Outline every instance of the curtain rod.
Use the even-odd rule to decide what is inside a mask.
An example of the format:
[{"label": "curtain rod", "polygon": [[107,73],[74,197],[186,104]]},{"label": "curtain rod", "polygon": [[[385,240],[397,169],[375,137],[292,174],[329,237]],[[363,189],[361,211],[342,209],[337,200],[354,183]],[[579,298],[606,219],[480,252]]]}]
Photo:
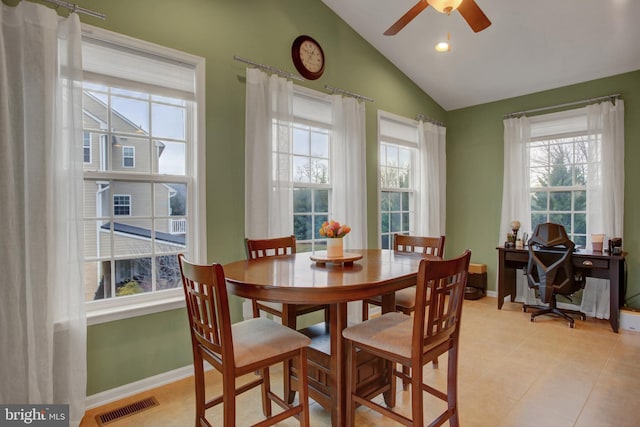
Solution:
[{"label": "curtain rod", "polygon": [[234,55],[234,60],[252,65],[258,68],[274,73],[283,77],[290,78],[297,80],[304,81],[304,78],[296,74],[281,70],[277,68],[268,65],[262,64]]},{"label": "curtain rod", "polygon": [[605,96],[587,99],[579,101],[572,102],[550,106],[516,112],[509,113],[504,115],[504,118],[512,118],[520,116],[525,116],[530,113],[540,112],[555,109],[572,106],[597,102],[605,100],[613,100],[617,99],[622,95],[618,94],[614,94]]},{"label": "curtain rod", "polygon": [[438,126],[445,127],[446,127],[446,124],[440,121],[431,118],[422,114],[417,114],[415,120],[420,121],[422,121],[434,124]]},{"label": "curtain rod", "polygon": [[371,102],[374,102],[374,99],[361,95],[357,94],[353,92],[337,88],[327,85],[325,85],[324,88],[332,92],[332,94],[336,94],[337,93],[349,96],[358,99]]},{"label": "curtain rod", "polygon": [[106,20],[106,16],[105,14],[88,9],[82,7],[76,4],[61,0],[42,0],[48,3],[63,7],[69,10],[73,13],[78,12],[76,13],[81,13],[96,17],[103,20]]}]

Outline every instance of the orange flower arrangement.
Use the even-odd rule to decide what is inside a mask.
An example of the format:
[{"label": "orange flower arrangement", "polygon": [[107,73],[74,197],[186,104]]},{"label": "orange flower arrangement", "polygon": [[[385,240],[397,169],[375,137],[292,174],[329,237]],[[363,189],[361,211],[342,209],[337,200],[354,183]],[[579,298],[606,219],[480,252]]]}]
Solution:
[{"label": "orange flower arrangement", "polygon": [[324,237],[331,238],[341,238],[348,234],[352,230],[348,225],[342,224],[342,226],[339,222],[332,220],[323,222],[318,234]]}]

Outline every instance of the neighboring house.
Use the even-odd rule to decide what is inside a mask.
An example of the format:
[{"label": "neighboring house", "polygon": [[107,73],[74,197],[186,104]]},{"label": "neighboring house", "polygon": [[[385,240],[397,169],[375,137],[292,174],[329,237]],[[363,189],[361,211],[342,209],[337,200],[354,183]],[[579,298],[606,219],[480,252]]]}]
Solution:
[{"label": "neighboring house", "polygon": [[[151,258],[145,255],[153,252],[151,246],[155,242],[155,253],[169,253],[173,255],[158,256],[156,262],[159,267],[157,289],[174,288],[179,279],[175,252],[185,249],[186,220],[181,217],[173,219],[169,217],[184,215],[183,203],[177,203],[178,209],[172,209],[172,199],[184,197],[176,186],[162,183],[134,182],[123,180],[85,179],[84,193],[86,217],[95,217],[95,224],[85,225],[85,243],[88,253],[95,253],[98,258],[110,255],[110,259],[115,259],[115,269],[111,269],[111,260],[91,264],[86,271],[87,284],[85,300],[111,298],[111,286],[103,286],[111,283],[111,275],[115,273],[116,295],[134,294],[151,290]],[[114,109],[111,119],[111,130],[126,136],[109,135],[107,127],[108,106],[95,96],[85,91],[83,99],[84,148],[84,171],[147,172],[155,166],[164,152],[165,144],[150,138],[142,128]],[[99,283],[93,293],[90,283]],[[149,140],[154,146],[149,148]]]}]

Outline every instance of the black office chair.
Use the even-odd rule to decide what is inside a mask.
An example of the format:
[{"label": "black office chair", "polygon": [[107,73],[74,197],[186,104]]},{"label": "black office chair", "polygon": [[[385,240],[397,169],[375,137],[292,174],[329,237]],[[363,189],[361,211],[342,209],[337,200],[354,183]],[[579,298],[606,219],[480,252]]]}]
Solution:
[{"label": "black office chair", "polygon": [[579,311],[558,309],[556,295],[562,295],[571,300],[572,295],[584,287],[585,281],[584,275],[574,273],[572,258],[575,245],[569,238],[563,226],[555,223],[545,223],[537,225],[529,242],[529,260],[527,270],[527,278],[529,287],[538,290],[541,299],[549,307],[542,307],[523,305],[523,312],[529,308],[535,308],[539,309],[531,314],[531,321],[534,322],[537,316],[549,314],[556,315],[567,320],[571,328],[575,327],[574,318],[567,313],[580,315],[583,321],[587,316]]}]

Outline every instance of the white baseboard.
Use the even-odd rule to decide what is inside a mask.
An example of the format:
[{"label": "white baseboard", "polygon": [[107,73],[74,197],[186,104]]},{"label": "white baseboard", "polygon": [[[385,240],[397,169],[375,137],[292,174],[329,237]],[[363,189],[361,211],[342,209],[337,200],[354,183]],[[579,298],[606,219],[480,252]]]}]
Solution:
[{"label": "white baseboard", "polygon": [[627,310],[622,309],[620,313],[620,328],[623,329],[636,332],[640,331],[640,312]]},{"label": "white baseboard", "polygon": [[193,375],[193,365],[189,365],[184,367],[169,371],[131,383],[112,389],[101,392],[87,397],[85,401],[86,409],[90,409],[104,405],[142,392],[186,378]]}]

